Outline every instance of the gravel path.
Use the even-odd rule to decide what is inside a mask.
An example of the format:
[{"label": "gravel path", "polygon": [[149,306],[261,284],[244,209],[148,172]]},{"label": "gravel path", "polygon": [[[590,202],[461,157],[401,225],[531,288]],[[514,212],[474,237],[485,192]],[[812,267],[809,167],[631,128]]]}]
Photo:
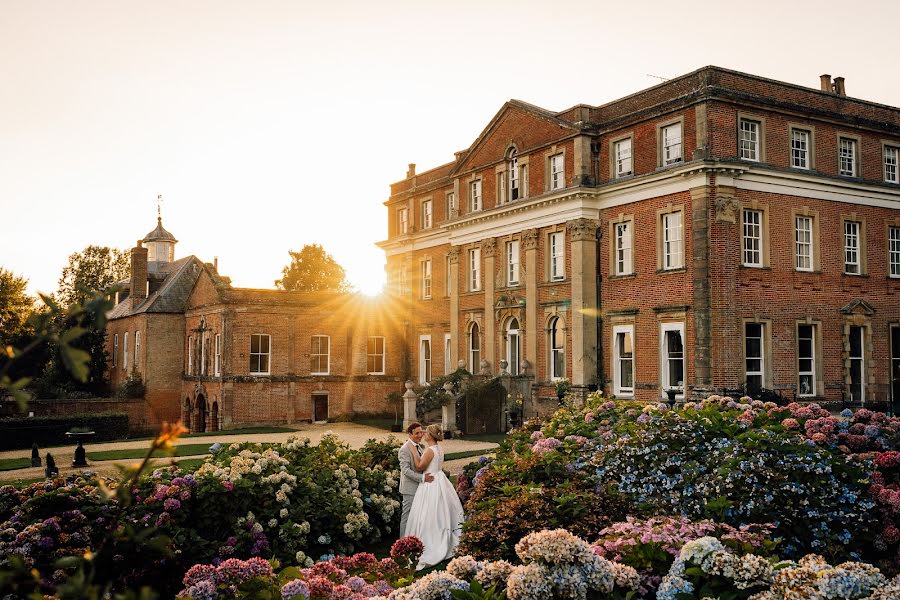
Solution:
[{"label": "gravel path", "polygon": [[[384,430],[354,423],[329,423],[325,424],[305,424],[293,432],[233,435],[224,432],[220,435],[181,438],[177,444],[228,444],[247,441],[261,443],[266,442],[275,443],[284,442],[293,435],[309,438],[313,444],[317,444],[325,433],[332,432],[354,448],[360,448],[369,439],[386,440],[391,436],[404,440],[405,434],[390,433]],[[486,454],[492,452],[498,444],[488,442],[470,441],[462,439],[450,439],[442,442],[446,453],[451,453],[475,450],[485,450]],[[140,440],[85,444],[87,453],[109,450],[132,449],[149,449],[150,440]],[[62,476],[78,471],[70,466],[74,456],[74,446],[50,449]],[[33,479],[44,476],[43,467],[0,471],[0,482]],[[115,461],[90,462],[88,469],[103,475],[113,476],[117,474],[116,464],[132,464],[138,459],[124,459]],[[451,474],[458,473],[462,467],[478,457],[447,461],[445,467]],[[0,451],[0,458],[30,458],[31,450]],[[173,458],[156,459],[155,464],[168,465]],[[47,449],[41,449],[42,458],[46,455]],[[175,459],[180,460],[202,457],[185,457]]]}]

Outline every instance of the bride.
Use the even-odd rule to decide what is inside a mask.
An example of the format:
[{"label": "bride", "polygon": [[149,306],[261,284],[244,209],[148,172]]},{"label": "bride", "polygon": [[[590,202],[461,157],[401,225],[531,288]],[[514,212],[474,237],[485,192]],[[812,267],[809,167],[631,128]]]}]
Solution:
[{"label": "bride", "polygon": [[432,424],[426,428],[424,437],[425,449],[420,457],[417,450],[413,450],[413,460],[417,471],[434,474],[434,481],[420,484],[414,497],[407,523],[406,535],[416,536],[423,542],[424,550],[419,560],[416,570],[437,564],[452,557],[458,544],[464,516],[462,506],[455,489],[443,471],[444,453],[438,442],[444,438],[440,425]]}]

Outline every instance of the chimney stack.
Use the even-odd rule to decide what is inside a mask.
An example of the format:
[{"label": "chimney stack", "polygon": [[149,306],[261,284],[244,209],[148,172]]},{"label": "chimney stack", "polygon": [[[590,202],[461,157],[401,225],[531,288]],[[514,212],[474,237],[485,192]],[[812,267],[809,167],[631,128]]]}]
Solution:
[{"label": "chimney stack", "polygon": [[406,178],[410,178],[416,175],[416,164],[414,163],[409,163]]},{"label": "chimney stack", "polygon": [[820,85],[821,91],[829,92],[833,91],[832,87],[831,78],[831,74],[821,74],[820,77]]},{"label": "chimney stack", "polygon": [[834,77],[834,91],[837,95],[842,96],[846,96],[845,85],[845,81],[844,77]]},{"label": "chimney stack", "polygon": [[214,258],[213,266],[216,273],[218,273],[218,258],[216,255]]},{"label": "chimney stack", "polygon": [[148,250],[142,246],[142,241],[139,240],[136,247],[132,249],[131,256],[131,270],[130,293],[133,308],[138,306],[147,296],[148,268]]}]

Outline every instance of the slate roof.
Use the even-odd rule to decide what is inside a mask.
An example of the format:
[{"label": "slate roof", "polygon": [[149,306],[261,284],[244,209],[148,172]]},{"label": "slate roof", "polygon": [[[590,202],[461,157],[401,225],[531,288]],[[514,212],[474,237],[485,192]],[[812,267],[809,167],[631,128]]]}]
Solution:
[{"label": "slate roof", "polygon": [[107,316],[111,320],[143,313],[183,313],[192,290],[204,268],[204,264],[196,256],[188,256],[169,264],[168,274],[159,289],[152,293],[137,306],[132,308],[132,298],[127,298],[114,307]]}]

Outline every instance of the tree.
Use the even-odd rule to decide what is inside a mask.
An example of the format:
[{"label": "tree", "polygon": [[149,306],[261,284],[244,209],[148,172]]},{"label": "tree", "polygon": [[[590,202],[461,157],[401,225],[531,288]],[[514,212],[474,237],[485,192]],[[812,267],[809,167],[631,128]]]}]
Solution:
[{"label": "tree", "polygon": [[28,280],[0,267],[0,346],[5,346],[16,343],[21,337],[28,334],[31,329],[28,320],[34,309],[34,299],[26,293]]},{"label": "tree", "polygon": [[65,306],[81,303],[95,292],[104,291],[113,285],[130,277],[130,251],[101,246],[89,245],[83,251],[70,254],[68,265],[63,269],[59,282],[58,299]]},{"label": "tree", "polygon": [[282,278],[274,282],[279,289],[298,291],[325,291],[348,292],[352,291],[352,286],[346,279],[345,271],[320,244],[306,244],[299,252],[289,251],[291,263],[282,269]]}]

